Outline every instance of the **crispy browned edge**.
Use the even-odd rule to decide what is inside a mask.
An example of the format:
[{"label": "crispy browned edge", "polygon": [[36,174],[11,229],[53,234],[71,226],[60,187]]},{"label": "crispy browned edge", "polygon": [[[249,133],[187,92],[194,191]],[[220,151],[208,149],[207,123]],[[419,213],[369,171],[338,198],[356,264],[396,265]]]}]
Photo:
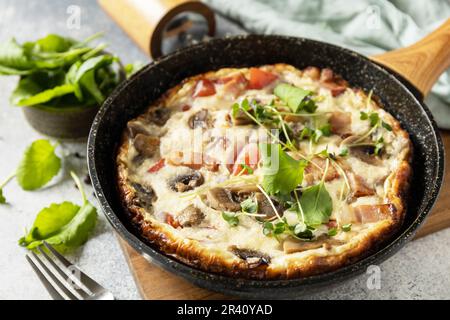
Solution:
[{"label": "crispy browned edge", "polygon": [[[117,154],[117,188],[123,207],[139,233],[145,239],[147,243],[161,252],[191,266],[205,271],[233,277],[253,279],[289,279],[309,276],[332,271],[355,262],[375,251],[378,247],[392,236],[402,225],[406,211],[407,195],[412,174],[411,162],[412,154],[412,145],[407,132],[402,129],[398,121],[392,117],[394,132],[407,138],[409,142],[409,148],[403,151],[403,160],[398,170],[391,179],[391,188],[387,196],[394,207],[391,220],[367,235],[358,245],[342,253],[328,256],[311,256],[304,260],[291,263],[284,269],[268,268],[264,265],[254,268],[250,268],[245,261],[230,260],[220,256],[212,254],[192,241],[183,243],[172,234],[165,231],[150,222],[143,219],[142,209],[132,204],[134,191],[127,183],[127,175],[125,165],[118,160],[121,155],[126,154],[128,147],[128,135],[125,129]],[[202,78],[214,77],[215,70],[207,73],[191,77],[169,90],[160,98],[150,105],[154,106],[161,103],[180,89],[184,83]],[[291,66],[277,63],[274,68],[294,68]]]}]

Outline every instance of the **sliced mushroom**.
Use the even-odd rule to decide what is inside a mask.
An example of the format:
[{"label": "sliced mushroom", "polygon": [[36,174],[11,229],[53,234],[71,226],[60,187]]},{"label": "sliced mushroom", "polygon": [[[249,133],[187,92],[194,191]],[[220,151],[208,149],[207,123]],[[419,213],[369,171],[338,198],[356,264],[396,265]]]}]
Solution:
[{"label": "sliced mushroom", "polygon": [[138,133],[135,137],[133,141],[134,146],[140,155],[147,157],[151,157],[159,150],[160,140],[158,137]]},{"label": "sliced mushroom", "polygon": [[139,183],[135,182],[132,182],[131,185],[135,191],[135,196],[133,200],[133,204],[139,207],[141,207],[145,209],[150,210],[152,209],[152,203],[157,200],[157,197],[152,187],[148,185],[143,185]]},{"label": "sliced mushroom", "polygon": [[[255,198],[257,202],[258,206],[258,212],[259,214],[263,214],[265,215],[265,219],[270,219],[276,215],[272,206],[266,196],[265,197],[261,192],[255,194]],[[273,204],[274,204],[275,208],[280,216],[283,214],[284,209],[282,205],[277,201],[275,199],[271,198]]]},{"label": "sliced mushroom", "polygon": [[211,126],[211,120],[208,111],[209,110],[203,109],[196,113],[191,116],[188,121],[188,124],[191,129],[200,128],[207,128]]},{"label": "sliced mushroom", "polygon": [[147,130],[146,125],[143,121],[139,120],[132,120],[127,123],[127,126],[130,138],[134,138],[137,134],[141,134],[148,135],[149,133],[148,128]]},{"label": "sliced mushroom", "polygon": [[249,267],[250,268],[255,268],[261,265],[267,265],[271,262],[270,256],[259,251],[251,249],[247,249],[239,248],[236,246],[232,246],[228,249],[238,257],[243,260],[245,260]]},{"label": "sliced mushroom", "polygon": [[194,171],[194,172],[186,174],[182,174],[177,176],[169,182],[169,186],[170,186],[172,190],[179,192],[185,192],[193,189],[203,184],[204,183],[204,179],[202,174],[196,171]]},{"label": "sliced mushroom", "polygon": [[[364,141],[358,142],[359,137],[353,135],[344,139],[340,145],[347,146],[350,154],[351,155],[361,160],[362,161],[372,165],[377,165],[381,164],[381,159],[374,154],[375,147],[371,145],[373,142],[367,142],[368,146],[362,144],[366,143]],[[355,142],[359,146],[352,146]]]},{"label": "sliced mushroom", "polygon": [[183,227],[190,227],[195,226],[200,224],[201,222],[205,217],[204,213],[198,208],[191,204],[180,212],[180,213],[176,218],[179,224]]},{"label": "sliced mushroom", "polygon": [[304,241],[291,238],[286,239],[283,243],[283,249],[286,254],[289,254],[297,252],[301,252],[316,249],[323,247],[329,250],[332,246],[336,246],[344,244],[345,242],[340,240],[334,239],[327,236],[322,236],[324,237],[319,237],[315,240],[311,241]]},{"label": "sliced mushroom", "polygon": [[235,212],[241,210],[240,202],[237,202],[233,196],[233,194],[230,190],[218,187],[207,190],[209,191],[206,194],[206,199],[207,205],[216,210],[223,211],[228,211]]},{"label": "sliced mushroom", "polygon": [[162,106],[158,106],[149,110],[146,115],[146,118],[151,122],[159,126],[163,126],[167,121],[170,117],[170,109],[167,108]]},{"label": "sliced mushroom", "polygon": [[233,125],[238,126],[244,125],[248,125],[253,123],[253,121],[246,113],[241,110],[239,110],[236,115],[232,116],[231,117]]}]

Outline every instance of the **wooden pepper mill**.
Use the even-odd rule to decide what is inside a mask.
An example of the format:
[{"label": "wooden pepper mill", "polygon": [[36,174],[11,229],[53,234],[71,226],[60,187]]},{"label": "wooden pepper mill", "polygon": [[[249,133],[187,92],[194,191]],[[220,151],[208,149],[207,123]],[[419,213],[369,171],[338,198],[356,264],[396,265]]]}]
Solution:
[{"label": "wooden pepper mill", "polygon": [[208,6],[199,1],[175,0],[97,0],[103,8],[130,36],[139,46],[142,49],[154,59],[160,57],[163,53],[163,40],[167,37],[171,37],[175,36],[181,32],[187,31],[192,25],[192,20],[186,19],[180,19],[174,23],[174,19],[185,13],[193,13],[202,16],[205,20],[208,28],[207,35],[211,37],[214,36],[216,25],[214,13]]}]

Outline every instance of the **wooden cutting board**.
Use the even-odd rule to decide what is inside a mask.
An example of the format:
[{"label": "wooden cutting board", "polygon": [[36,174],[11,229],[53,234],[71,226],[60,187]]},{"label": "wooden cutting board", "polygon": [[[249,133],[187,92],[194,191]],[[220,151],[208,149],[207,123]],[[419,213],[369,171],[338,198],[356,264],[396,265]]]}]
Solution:
[{"label": "wooden cutting board", "polygon": [[[147,299],[191,299],[195,300],[208,299],[230,299],[230,298],[217,293],[212,292],[196,287],[185,280],[167,272],[151,264],[124,241],[119,239],[120,243],[137,286],[142,298]],[[444,228],[450,227],[450,170],[445,171],[444,183],[439,198],[432,212],[423,226],[419,229],[415,238],[416,239],[438,231]],[[444,142],[446,154],[450,154],[450,131],[441,131]],[[446,167],[449,168],[450,164],[449,158],[446,158]]]}]

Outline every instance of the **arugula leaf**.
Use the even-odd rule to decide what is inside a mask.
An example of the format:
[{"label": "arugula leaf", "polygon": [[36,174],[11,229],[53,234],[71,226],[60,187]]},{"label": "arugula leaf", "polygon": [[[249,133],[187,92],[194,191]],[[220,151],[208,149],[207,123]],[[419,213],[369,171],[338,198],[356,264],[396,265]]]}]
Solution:
[{"label": "arugula leaf", "polygon": [[295,113],[297,113],[304,110],[310,113],[314,113],[317,108],[313,100],[309,99],[312,94],[312,91],[303,89],[284,83],[283,83],[276,86],[274,90],[274,94],[279,97],[282,101],[286,103],[291,110]]},{"label": "arugula leaf", "polygon": [[34,63],[30,61],[26,54],[25,50],[17,42],[14,38],[4,43],[0,44],[0,74],[7,75],[24,75],[30,73],[30,69],[34,67]]},{"label": "arugula leaf", "polygon": [[262,157],[262,161],[263,177],[262,186],[269,194],[274,195],[278,194],[285,195],[289,194],[293,190],[302,182],[304,170],[307,165],[306,160],[295,160],[285,152],[284,152],[279,144],[260,144],[260,150]]},{"label": "arugula leaf", "polygon": [[252,214],[257,212],[258,210],[258,205],[256,201],[255,201],[251,198],[247,198],[247,199],[243,201],[240,203],[242,211],[245,213],[250,213]]},{"label": "arugula leaf", "polygon": [[74,92],[74,86],[67,84],[59,86],[56,86],[50,89],[44,89],[37,84],[32,78],[28,77],[20,80],[18,86],[13,92],[10,99],[11,103],[12,103],[18,106],[31,106],[35,105],[44,104],[54,99]]},{"label": "arugula leaf", "polygon": [[308,225],[319,225],[328,222],[332,212],[332,200],[324,184],[324,181],[322,181],[318,184],[307,188],[302,191],[302,195],[300,199],[300,203],[303,211],[305,221],[304,222]]},{"label": "arugula leaf", "polygon": [[234,227],[238,225],[239,223],[239,218],[236,213],[232,212],[223,211],[222,214],[222,218],[232,227]]},{"label": "arugula leaf", "polygon": [[53,145],[47,140],[41,139],[33,142],[26,150],[16,172],[17,180],[20,186],[25,190],[34,190],[40,188],[49,182],[59,171],[61,167],[61,160],[55,153],[55,145]]},{"label": "arugula leaf", "polygon": [[71,171],[72,177],[79,188],[82,198],[83,203],[81,207],[73,203],[67,201],[59,204],[52,204],[39,212],[28,234],[23,237],[19,240],[19,244],[29,249],[33,249],[42,244],[43,240],[54,246],[59,250],[62,251],[78,247],[86,242],[90,233],[96,225],[97,213],[96,209],[92,204],[88,202],[80,181],[78,177]]},{"label": "arugula leaf", "polygon": [[53,34],[51,34],[34,42],[27,42],[20,45],[13,39],[0,45],[0,74],[9,75],[18,75],[22,76],[10,99],[13,104],[20,106],[33,106],[37,105],[56,106],[91,106],[95,104],[101,104],[122,79],[122,72],[114,67],[120,67],[119,59],[109,54],[101,54],[106,45],[101,44],[94,48],[88,47],[87,43],[98,36],[93,36],[82,42],[78,42],[72,39]]},{"label": "arugula leaf", "polygon": [[72,39],[63,37],[55,34],[50,34],[38,40],[37,40],[35,44],[38,50],[36,51],[47,52],[64,52],[70,49],[75,43]]}]

